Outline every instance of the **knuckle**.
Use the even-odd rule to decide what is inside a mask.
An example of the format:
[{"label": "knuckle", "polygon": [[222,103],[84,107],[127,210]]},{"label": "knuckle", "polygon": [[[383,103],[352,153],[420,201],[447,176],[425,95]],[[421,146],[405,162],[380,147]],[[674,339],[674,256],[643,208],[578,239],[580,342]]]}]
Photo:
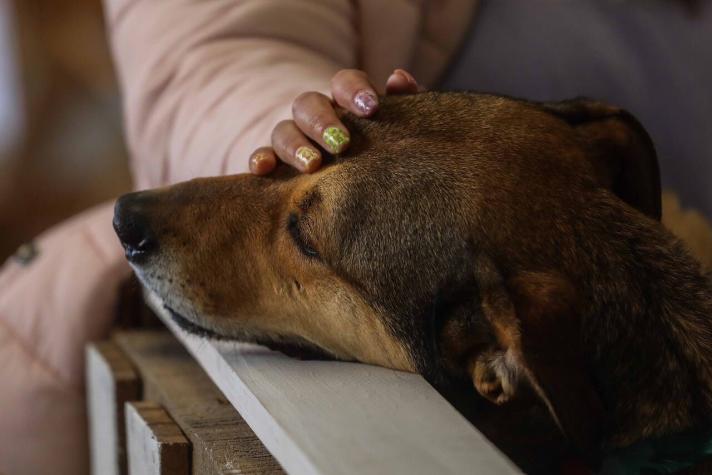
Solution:
[{"label": "knuckle", "polygon": [[341,83],[342,82],[350,76],[351,76],[358,70],[350,69],[343,69],[339,71],[332,77],[331,83],[332,81],[332,85],[337,83]]},{"label": "knuckle", "polygon": [[304,108],[308,104],[313,102],[320,97],[320,93],[313,91],[308,91],[298,95],[293,102],[292,109],[293,115],[297,114],[298,110]]},{"label": "knuckle", "polygon": [[367,80],[367,76],[365,72],[355,69],[345,69],[336,73],[336,74],[331,81],[332,89],[342,89],[348,86],[357,85]]},{"label": "knuckle", "polygon": [[291,128],[293,124],[293,120],[282,120],[276,125],[272,131],[271,138],[273,144],[279,144],[280,140],[284,138],[286,132]]}]

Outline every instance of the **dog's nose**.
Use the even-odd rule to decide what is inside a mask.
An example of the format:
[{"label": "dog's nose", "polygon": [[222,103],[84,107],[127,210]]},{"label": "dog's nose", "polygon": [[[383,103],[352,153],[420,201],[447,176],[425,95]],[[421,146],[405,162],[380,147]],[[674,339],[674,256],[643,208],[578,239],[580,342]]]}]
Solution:
[{"label": "dog's nose", "polygon": [[149,224],[149,219],[147,215],[147,197],[145,192],[137,192],[124,195],[117,200],[114,210],[113,226],[124,248],[127,259],[132,262],[138,262],[157,249],[157,242]]}]

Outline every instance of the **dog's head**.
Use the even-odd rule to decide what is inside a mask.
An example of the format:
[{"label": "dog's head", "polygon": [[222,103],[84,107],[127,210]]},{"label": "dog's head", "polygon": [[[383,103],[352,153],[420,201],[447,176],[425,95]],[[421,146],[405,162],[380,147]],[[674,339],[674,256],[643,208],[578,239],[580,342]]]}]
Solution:
[{"label": "dog's head", "polygon": [[[122,197],[116,205],[115,226],[132,265],[142,281],[162,298],[181,323],[212,334],[260,342],[286,342],[319,348],[336,357],[422,373],[433,380],[449,377],[470,378],[475,355],[493,345],[510,352],[563,427],[583,408],[597,407],[577,353],[581,290],[572,270],[580,261],[581,219],[596,213],[591,203],[607,202],[643,219],[660,218],[660,194],[657,164],[651,142],[636,120],[621,110],[588,100],[540,104],[487,95],[426,93],[412,96],[385,98],[377,118],[367,121],[345,116],[353,137],[349,151],[310,176],[283,169],[268,178],[244,175],[202,179]],[[566,397],[583,402],[563,401],[551,392],[567,384]]]}]

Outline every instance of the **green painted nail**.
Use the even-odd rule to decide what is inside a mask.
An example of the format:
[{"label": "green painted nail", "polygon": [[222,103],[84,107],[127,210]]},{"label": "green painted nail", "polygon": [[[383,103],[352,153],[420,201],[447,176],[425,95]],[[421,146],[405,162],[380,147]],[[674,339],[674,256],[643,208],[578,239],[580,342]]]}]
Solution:
[{"label": "green painted nail", "polygon": [[341,152],[348,144],[350,141],[350,139],[346,132],[337,127],[329,127],[325,129],[323,135],[323,139],[325,143],[330,149],[331,152],[337,154]]}]

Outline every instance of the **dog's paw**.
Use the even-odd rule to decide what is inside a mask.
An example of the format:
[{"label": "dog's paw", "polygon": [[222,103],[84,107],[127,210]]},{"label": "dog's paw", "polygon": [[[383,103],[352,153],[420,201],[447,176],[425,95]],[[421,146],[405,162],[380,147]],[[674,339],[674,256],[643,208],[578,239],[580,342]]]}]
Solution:
[{"label": "dog's paw", "polygon": [[515,395],[518,384],[518,373],[517,366],[505,352],[501,351],[490,351],[479,354],[475,361],[473,371],[473,379],[474,385],[478,392],[484,397],[495,404],[502,405],[512,400]]}]

